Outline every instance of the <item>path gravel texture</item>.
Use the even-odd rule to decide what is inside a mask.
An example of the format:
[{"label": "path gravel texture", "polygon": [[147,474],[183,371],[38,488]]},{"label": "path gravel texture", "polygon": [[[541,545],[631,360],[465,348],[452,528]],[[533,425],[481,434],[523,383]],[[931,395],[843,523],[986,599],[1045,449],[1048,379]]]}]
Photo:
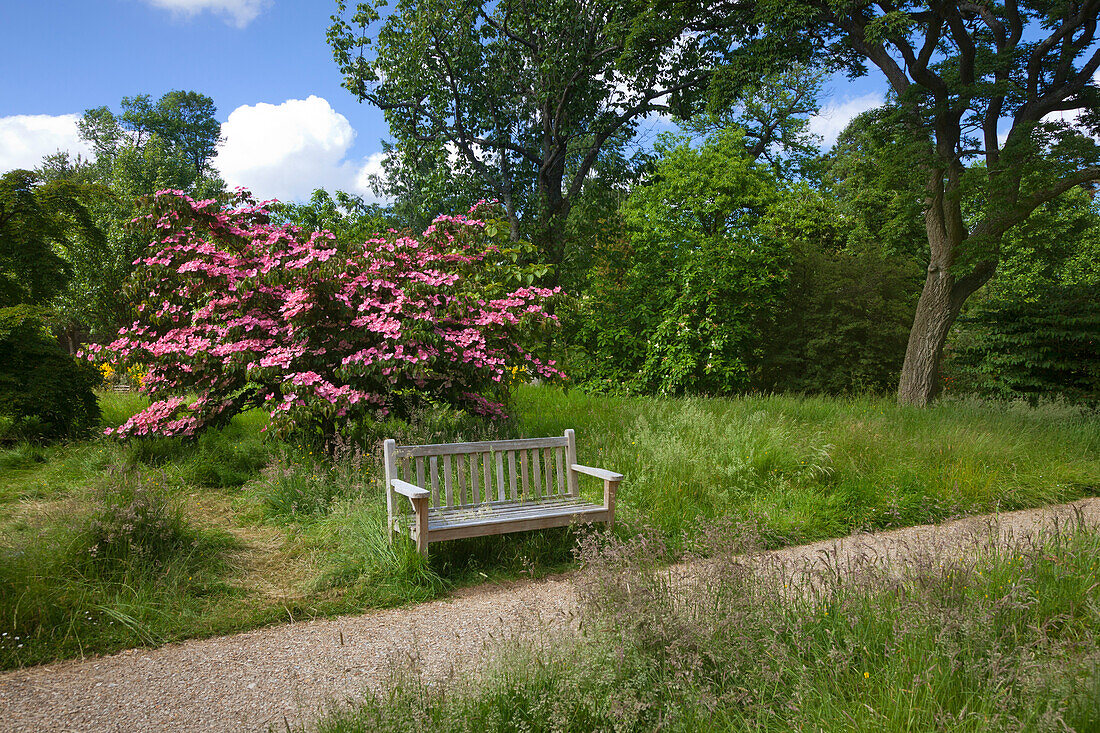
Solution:
[{"label": "path gravel texture", "polygon": [[[365,689],[384,690],[396,668],[417,669],[428,683],[443,682],[450,676],[478,669],[500,640],[520,635],[550,641],[557,635],[575,633],[579,625],[575,574],[566,574],[545,579],[471,588],[444,600],[386,611],[275,626],[230,636],[172,644],[156,649],[131,650],[110,656],[63,662],[0,674],[0,732],[49,731],[264,731],[312,721],[330,705],[355,701]],[[1100,526],[1100,499],[1092,498],[1069,504],[861,535],[775,551],[774,559],[795,568],[817,562],[844,563],[874,562],[903,564],[909,559],[932,552],[963,553],[988,542],[991,533],[1001,541],[1018,540],[1083,519],[1089,526]],[[673,572],[691,575],[691,565],[677,566]]]}]

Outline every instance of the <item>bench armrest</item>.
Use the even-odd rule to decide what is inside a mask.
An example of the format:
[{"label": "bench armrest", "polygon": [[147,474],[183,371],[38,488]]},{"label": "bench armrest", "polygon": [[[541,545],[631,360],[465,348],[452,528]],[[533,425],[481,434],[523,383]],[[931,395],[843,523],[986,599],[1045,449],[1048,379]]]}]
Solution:
[{"label": "bench armrest", "polygon": [[429,496],[430,492],[424,489],[399,479],[392,479],[391,483],[395,491],[411,499],[417,499]]},{"label": "bench armrest", "polygon": [[617,473],[598,468],[594,468],[579,464],[572,464],[570,468],[574,471],[607,481],[620,481],[624,478],[622,474]]}]

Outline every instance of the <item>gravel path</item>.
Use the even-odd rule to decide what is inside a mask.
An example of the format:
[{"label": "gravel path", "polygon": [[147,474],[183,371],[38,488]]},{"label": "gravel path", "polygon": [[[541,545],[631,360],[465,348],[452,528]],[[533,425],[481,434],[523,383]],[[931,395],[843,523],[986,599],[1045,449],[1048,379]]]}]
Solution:
[{"label": "gravel path", "polygon": [[[312,720],[330,703],[353,700],[366,688],[383,689],[394,666],[418,669],[429,680],[441,680],[458,671],[475,668],[497,640],[519,634],[552,636],[577,629],[577,598],[571,573],[535,581],[481,586],[440,601],[386,611],[270,627],[231,636],[171,644],[157,649],[132,650],[111,656],[57,663],[0,674],[0,731],[229,731],[284,730],[286,724]],[[785,563],[804,564],[829,555],[830,562],[856,562],[867,557],[886,562],[900,562],[931,550],[964,552],[995,528],[1002,538],[1021,538],[1082,516],[1091,526],[1100,526],[1100,498],[1090,498],[1071,504],[849,537],[780,550],[772,554]]]}]

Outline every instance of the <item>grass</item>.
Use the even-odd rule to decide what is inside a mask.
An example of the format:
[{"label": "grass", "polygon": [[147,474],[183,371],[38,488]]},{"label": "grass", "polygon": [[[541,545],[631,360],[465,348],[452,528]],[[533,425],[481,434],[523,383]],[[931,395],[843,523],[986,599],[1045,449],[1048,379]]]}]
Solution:
[{"label": "grass", "polygon": [[697,520],[725,516],[762,518],[769,543],[776,546],[847,534],[854,529],[873,529],[937,521],[958,514],[1037,506],[1100,493],[1100,417],[1059,404],[1033,409],[1018,405],[947,402],[925,410],[902,408],[885,399],[770,396],[729,399],[618,398],[526,388],[519,393],[518,405],[525,431],[531,435],[559,434],[568,426],[577,430],[582,462],[612,468],[628,476],[620,488],[620,516],[627,526],[655,526],[673,544],[690,535]]},{"label": "grass", "polygon": [[[322,616],[426,600],[467,584],[545,574],[571,566],[577,537],[570,528],[436,544],[427,564],[404,542],[389,544],[384,531],[384,499],[376,456],[342,444],[329,456],[265,437],[263,413],[251,412],[193,442],[158,440],[122,442],[105,438],[46,447],[21,445],[0,452],[0,632],[20,637],[24,646],[0,647],[0,668],[246,629],[282,620]],[[836,399],[775,396],[726,400],[605,397],[544,387],[522,387],[515,396],[514,420],[502,426],[480,424],[453,412],[437,411],[378,426],[376,431],[404,442],[435,442],[577,432],[580,462],[623,472],[616,532],[624,540],[642,532],[655,533],[674,556],[691,546],[703,525],[719,517],[751,519],[768,547],[869,530],[932,521],[959,514],[1034,506],[1096,494],[1100,486],[1100,418],[1059,404],[1036,408],[968,402],[945,403],[928,410],[905,409],[874,398]],[[136,489],[162,493],[169,511],[204,549],[199,556],[177,545],[155,573],[143,571],[120,580],[87,570],[89,532],[117,493]],[[100,399],[106,425],[119,424],[144,404],[139,396],[107,394]],[[594,480],[581,488],[597,501],[602,489]]]},{"label": "grass", "polygon": [[1100,533],[1078,529],[1011,546],[983,542],[965,557],[925,554],[901,577],[875,565],[823,567],[796,573],[762,557],[754,566],[725,554],[711,553],[716,562],[692,582],[674,582],[658,568],[665,555],[659,534],[584,545],[583,636],[544,644],[517,642],[499,649],[484,674],[456,679],[445,685],[425,685],[414,675],[397,673],[390,691],[321,721],[321,733],[358,733],[409,730],[486,731],[698,731],[880,731],[1100,730]]}]

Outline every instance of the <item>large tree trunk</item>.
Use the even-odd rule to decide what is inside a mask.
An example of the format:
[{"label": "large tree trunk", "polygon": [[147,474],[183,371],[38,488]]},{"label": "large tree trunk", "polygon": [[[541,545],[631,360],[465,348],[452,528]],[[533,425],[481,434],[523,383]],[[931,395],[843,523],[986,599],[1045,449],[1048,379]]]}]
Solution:
[{"label": "large tree trunk", "polygon": [[[992,259],[980,260],[968,274],[957,278],[952,274],[950,264],[964,242],[957,242],[930,227],[929,236],[933,256],[917,306],[899,382],[898,404],[925,408],[934,400],[942,387],[940,370],[944,347],[949,333],[967,299],[991,278],[996,269],[996,261]],[[974,233],[980,237],[986,233],[983,225]]]},{"label": "large tree trunk", "polygon": [[917,307],[913,325],[910,334],[898,389],[898,404],[925,407],[935,398],[940,388],[940,366],[944,347],[950,329],[958,315],[962,301],[955,297],[955,279],[946,268],[930,265]]}]

